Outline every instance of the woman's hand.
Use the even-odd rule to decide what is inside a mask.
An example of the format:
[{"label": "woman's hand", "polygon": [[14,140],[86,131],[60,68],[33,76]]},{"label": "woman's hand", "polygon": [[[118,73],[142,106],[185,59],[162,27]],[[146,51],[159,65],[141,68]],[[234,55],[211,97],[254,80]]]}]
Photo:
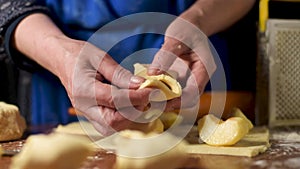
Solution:
[{"label": "woman's hand", "polygon": [[178,81],[183,85],[183,90],[182,97],[174,99],[168,102],[166,110],[167,111],[190,108],[196,106],[199,102],[199,97],[202,93],[210,77],[213,73],[215,71],[216,67],[213,57],[215,53],[211,50],[209,42],[205,34],[192,24],[178,17],[167,29],[164,43],[162,47],[156,55],[151,65],[148,70],[148,74],[152,75],[164,73],[168,70],[173,70],[179,73]]},{"label": "woman's hand", "polygon": [[[164,44],[156,56],[147,74],[160,74],[171,68],[178,71],[179,70],[185,72],[183,69],[189,70],[190,74],[181,73],[182,77],[185,76],[186,85],[183,91],[182,102],[180,107],[180,99],[175,99],[169,102],[167,108],[169,110],[188,107],[199,102],[196,97],[202,93],[204,88],[210,77],[215,70],[216,66],[213,60],[213,56],[217,55],[215,51],[211,47],[207,38],[206,37],[221,31],[227,28],[246,14],[254,4],[256,0],[245,0],[241,4],[239,0],[229,0],[225,1],[221,0],[198,0],[188,9],[184,12],[168,27]],[[179,59],[176,64],[172,62]]]},{"label": "woman's hand", "polygon": [[[128,128],[134,120],[139,117],[144,109],[148,104],[148,97],[152,90],[150,89],[144,89],[136,90],[144,79],[134,76],[127,70],[123,68],[118,64],[105,52],[87,42],[73,40],[69,39],[67,43],[71,42],[72,48],[72,53],[67,54],[69,58],[76,58],[74,59],[66,60],[62,65],[61,71],[58,76],[67,90],[70,99],[74,107],[86,116],[102,134],[111,134],[112,132]],[[65,44],[61,42],[58,44]]]},{"label": "woman's hand", "polygon": [[93,124],[98,131],[105,135],[111,134],[115,130],[120,130],[125,129],[133,123],[132,121],[139,117],[144,109],[148,104],[148,98],[152,90],[146,89],[136,90],[144,79],[134,76],[128,71],[116,63],[108,54],[89,43],[72,39],[65,36],[56,26],[49,17],[43,14],[32,14],[22,20],[15,30],[14,39],[14,46],[21,52],[57,76],[60,80],[65,88],[73,106],[84,114]]}]

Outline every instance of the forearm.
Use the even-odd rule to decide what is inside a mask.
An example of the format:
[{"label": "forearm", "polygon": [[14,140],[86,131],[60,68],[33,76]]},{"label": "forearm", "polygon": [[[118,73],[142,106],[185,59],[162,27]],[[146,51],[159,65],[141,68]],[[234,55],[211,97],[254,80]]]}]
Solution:
[{"label": "forearm", "polygon": [[223,30],[230,26],[245,15],[251,8],[254,4],[256,0],[243,0],[243,2],[240,0],[198,0],[186,11],[180,16],[195,25],[199,28],[208,36]]},{"label": "forearm", "polygon": [[69,43],[74,41],[67,37],[59,30],[59,29],[51,20],[46,14],[37,13],[28,16],[21,21],[16,28],[13,37],[13,43],[14,47],[29,58],[33,60],[59,77],[61,71],[64,71],[65,68],[61,66],[68,64],[67,61],[70,62],[75,60],[73,59],[68,59],[65,57],[71,56],[68,52],[72,52],[73,45],[77,43]]}]

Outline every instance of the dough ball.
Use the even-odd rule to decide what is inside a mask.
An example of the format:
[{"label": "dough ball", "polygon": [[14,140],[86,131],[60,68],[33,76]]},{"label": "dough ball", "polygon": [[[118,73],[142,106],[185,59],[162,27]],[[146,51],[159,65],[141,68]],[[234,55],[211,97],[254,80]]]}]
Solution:
[{"label": "dough ball", "polygon": [[26,128],[26,124],[25,120],[20,114],[18,107],[14,105],[5,103],[6,102],[0,102],[0,141],[5,141],[17,139],[21,138]]},{"label": "dough ball", "polygon": [[87,138],[78,136],[63,134],[54,133],[49,135],[33,135],[28,138],[21,152],[15,156],[14,156],[12,160],[11,169],[75,169],[80,167],[81,163],[85,160],[87,156],[92,154],[92,144]]}]

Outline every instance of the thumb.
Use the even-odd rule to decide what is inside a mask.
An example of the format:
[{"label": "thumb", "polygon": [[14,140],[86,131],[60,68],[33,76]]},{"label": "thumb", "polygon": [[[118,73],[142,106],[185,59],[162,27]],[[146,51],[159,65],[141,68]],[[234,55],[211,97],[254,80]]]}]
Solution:
[{"label": "thumb", "polygon": [[134,76],[130,71],[124,68],[116,62],[107,54],[105,54],[98,67],[98,71],[104,76],[106,80],[110,81],[111,83],[112,84],[119,87],[120,88],[133,89],[137,89],[140,85],[140,84],[144,82],[146,80],[143,78],[138,76]]},{"label": "thumb", "polygon": [[186,53],[190,50],[185,44],[173,38],[167,37],[165,38],[165,42],[161,49],[155,55],[151,65],[148,68],[148,75],[156,75],[164,73],[168,70],[177,58]]}]

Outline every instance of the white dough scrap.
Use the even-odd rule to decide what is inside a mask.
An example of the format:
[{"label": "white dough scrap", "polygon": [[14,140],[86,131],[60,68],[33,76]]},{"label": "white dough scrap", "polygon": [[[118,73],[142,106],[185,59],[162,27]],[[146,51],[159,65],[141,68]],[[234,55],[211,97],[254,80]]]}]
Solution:
[{"label": "white dough scrap", "polygon": [[78,136],[73,135],[53,133],[53,134],[46,135],[42,134],[38,135],[33,135],[28,138],[21,152],[15,156],[14,156],[12,160],[11,169],[76,169],[80,167],[81,163],[85,160],[88,155],[92,155],[93,149],[90,141],[86,138]]}]

